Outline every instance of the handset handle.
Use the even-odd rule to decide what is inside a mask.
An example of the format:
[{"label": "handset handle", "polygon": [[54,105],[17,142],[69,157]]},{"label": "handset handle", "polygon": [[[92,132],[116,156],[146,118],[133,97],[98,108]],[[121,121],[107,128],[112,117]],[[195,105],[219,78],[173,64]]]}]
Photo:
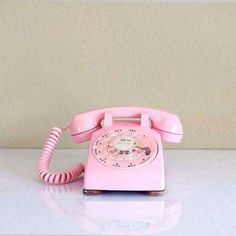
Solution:
[{"label": "handset handle", "polygon": [[65,131],[59,128],[55,127],[50,131],[50,132],[46,142],[43,149],[42,154],[41,154],[38,166],[38,174],[41,179],[45,182],[52,184],[63,184],[71,182],[78,178],[84,170],[84,166],[80,163],[75,166],[75,167],[68,171],[67,172],[55,173],[49,171],[49,165],[56,147],[61,135],[61,134]]},{"label": "handset handle", "polygon": [[101,121],[104,117],[105,113],[108,113],[112,115],[112,117],[129,117],[138,118],[145,113],[150,118],[151,124],[151,128],[155,130],[160,133],[163,140],[171,142],[180,142],[183,134],[183,129],[180,121],[178,117],[174,114],[155,109],[142,107],[125,106],[123,107],[113,107],[103,108],[81,113],[75,116],[71,122],[70,129],[72,138],[76,142],[82,142],[86,141],[90,139],[92,133],[97,129],[101,128]]}]

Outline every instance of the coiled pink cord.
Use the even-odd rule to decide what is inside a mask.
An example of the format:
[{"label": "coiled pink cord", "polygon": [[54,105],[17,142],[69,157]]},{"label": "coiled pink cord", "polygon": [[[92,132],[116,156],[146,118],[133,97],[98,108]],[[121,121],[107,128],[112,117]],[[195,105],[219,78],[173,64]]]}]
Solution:
[{"label": "coiled pink cord", "polygon": [[78,178],[84,170],[84,168],[83,164],[78,164],[73,168],[70,170],[66,172],[60,173],[55,173],[49,172],[48,168],[55,149],[56,145],[58,142],[62,133],[62,132],[66,130],[66,128],[61,130],[60,128],[54,127],[50,132],[50,133],[44,146],[41,157],[40,158],[38,166],[38,174],[40,178],[44,181],[48,183],[55,184],[63,184],[71,182]]}]

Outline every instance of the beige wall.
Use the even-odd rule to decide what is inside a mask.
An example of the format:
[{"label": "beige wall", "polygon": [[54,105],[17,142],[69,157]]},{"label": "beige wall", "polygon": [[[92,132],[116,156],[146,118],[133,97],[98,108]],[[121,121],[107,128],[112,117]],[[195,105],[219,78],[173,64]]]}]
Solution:
[{"label": "beige wall", "polygon": [[[236,148],[236,3],[158,3],[153,1],[147,2],[120,2],[38,1],[0,1],[0,147],[41,147],[51,126],[61,126],[72,118],[75,113],[98,107],[127,104],[147,106],[174,112],[179,115],[183,123],[185,134],[183,141],[180,145],[169,144],[164,147],[179,148]],[[62,141],[60,147],[75,147],[67,136]]]}]

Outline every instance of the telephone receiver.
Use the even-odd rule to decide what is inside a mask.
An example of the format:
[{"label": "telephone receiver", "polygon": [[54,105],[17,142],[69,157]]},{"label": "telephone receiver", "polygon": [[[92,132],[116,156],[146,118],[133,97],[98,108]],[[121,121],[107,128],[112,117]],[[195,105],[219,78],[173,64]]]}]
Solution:
[{"label": "telephone receiver", "polygon": [[[161,140],[169,142],[178,143],[181,141],[183,134],[183,129],[179,118],[174,114],[150,108],[125,106],[126,107],[112,107],[93,110],[77,114],[67,126],[61,129],[56,127],[52,129],[45,144],[39,161],[38,170],[39,177],[47,183],[58,184],[63,184],[71,182],[78,178],[85,169],[83,164],[79,164],[67,172],[59,173],[53,173],[49,171],[49,166],[53,153],[62,133],[69,128],[72,139],[75,143],[81,143],[90,140],[90,144],[87,163],[86,165],[88,176],[90,176],[89,172],[94,175],[97,173],[91,173],[90,168],[93,172],[95,166],[101,178],[107,176],[102,176],[100,171],[109,173],[112,169],[112,174],[119,169],[120,173],[127,173],[128,162],[133,158],[137,161],[132,163],[131,167],[140,165],[140,168],[128,168],[129,171],[142,168],[146,171],[146,167],[151,164],[141,165],[136,157],[142,156],[147,159],[155,159],[158,155],[162,155],[162,151]],[[103,162],[112,155],[117,160],[115,165],[111,160],[107,165],[98,165],[104,155],[108,157],[103,160]],[[99,142],[108,145],[99,151],[104,153],[99,159],[98,149],[96,146]],[[116,121],[117,118],[134,119],[129,121]],[[126,186],[120,187],[116,185],[115,190],[124,188],[126,190]],[[105,190],[113,190],[113,187],[107,186]],[[138,147],[146,143],[147,147]],[[90,184],[94,191],[95,184]],[[139,137],[150,137],[146,140]],[[135,119],[140,119],[139,125]],[[134,146],[137,141],[140,145]],[[86,178],[85,172],[85,181],[91,177]],[[156,189],[153,185],[151,188]],[[108,150],[112,146],[112,150]],[[142,189],[142,185],[138,188]],[[145,157],[150,155],[150,158]],[[113,168],[114,167],[122,167],[120,168]],[[119,164],[122,163],[123,167]]]}]

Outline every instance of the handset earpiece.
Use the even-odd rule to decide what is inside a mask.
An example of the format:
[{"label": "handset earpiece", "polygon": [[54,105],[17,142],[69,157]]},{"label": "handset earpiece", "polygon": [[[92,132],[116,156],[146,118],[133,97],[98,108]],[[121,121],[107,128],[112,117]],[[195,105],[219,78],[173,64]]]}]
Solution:
[{"label": "handset earpiece", "polygon": [[61,136],[61,134],[66,130],[55,127],[50,131],[50,132],[45,144],[43,148],[42,154],[41,154],[38,166],[38,174],[41,179],[45,182],[52,184],[63,184],[71,182],[78,178],[84,170],[84,168],[83,164],[78,163],[75,167],[68,171],[59,173],[50,172],[49,169],[49,165],[51,160],[57,144]]},{"label": "handset earpiece", "polygon": [[100,123],[103,117],[103,113],[94,115],[93,112],[88,112],[86,113],[81,113],[74,117],[70,125],[70,130],[71,136],[73,140],[75,143],[79,143],[84,142],[90,140],[91,136],[93,133],[95,131],[101,128],[101,124]]},{"label": "handset earpiece", "polygon": [[182,140],[183,132],[182,124],[177,116],[173,114],[165,112],[161,112],[163,113],[162,116],[159,115],[158,119],[153,119],[153,124],[152,129],[153,129],[159,133],[160,133],[161,137],[162,140],[165,141],[169,142],[178,143]]}]

